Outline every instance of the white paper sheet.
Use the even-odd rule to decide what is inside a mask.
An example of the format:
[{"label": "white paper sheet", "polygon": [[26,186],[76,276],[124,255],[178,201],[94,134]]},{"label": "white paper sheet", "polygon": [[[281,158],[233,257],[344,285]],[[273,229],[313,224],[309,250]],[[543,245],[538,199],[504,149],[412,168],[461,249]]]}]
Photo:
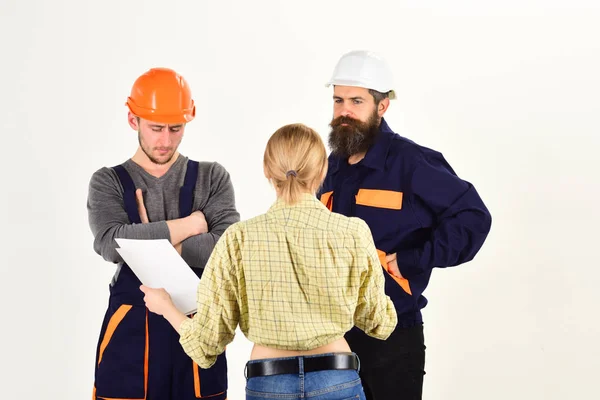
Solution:
[{"label": "white paper sheet", "polygon": [[115,239],[120,247],[116,249],[141,282],[145,285],[152,288],[164,288],[170,295],[177,309],[186,314],[190,314],[196,311],[197,307],[196,293],[199,279],[167,239],[152,240]]}]

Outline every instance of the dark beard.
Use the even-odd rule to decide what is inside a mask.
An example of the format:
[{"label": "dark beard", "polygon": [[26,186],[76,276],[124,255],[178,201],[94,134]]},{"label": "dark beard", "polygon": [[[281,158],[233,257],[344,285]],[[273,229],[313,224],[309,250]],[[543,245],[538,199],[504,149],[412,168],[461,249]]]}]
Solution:
[{"label": "dark beard", "polygon": [[[376,110],[374,111],[366,122],[347,117],[342,116],[333,119],[330,123],[331,130],[328,142],[330,149],[335,156],[343,158],[347,158],[353,155],[365,152],[373,145],[379,133],[379,128],[380,120]],[[342,126],[344,123],[349,125]]]}]

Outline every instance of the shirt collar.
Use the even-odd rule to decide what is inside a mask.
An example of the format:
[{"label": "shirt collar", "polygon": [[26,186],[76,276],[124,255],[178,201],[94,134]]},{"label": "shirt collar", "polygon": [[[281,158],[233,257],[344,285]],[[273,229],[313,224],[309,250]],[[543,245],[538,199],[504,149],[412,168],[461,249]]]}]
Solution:
[{"label": "shirt collar", "polygon": [[327,209],[315,195],[307,193],[302,193],[299,200],[296,204],[288,204],[281,199],[278,198],[272,205],[269,209],[269,212],[274,211],[285,209],[301,208],[302,209]]}]

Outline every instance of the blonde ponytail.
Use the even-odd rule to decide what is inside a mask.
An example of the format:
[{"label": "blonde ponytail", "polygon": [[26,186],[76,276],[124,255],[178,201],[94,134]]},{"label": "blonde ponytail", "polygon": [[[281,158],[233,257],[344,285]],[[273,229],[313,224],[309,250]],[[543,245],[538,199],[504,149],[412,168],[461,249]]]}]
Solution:
[{"label": "blonde ponytail", "polygon": [[293,204],[297,202],[303,193],[314,193],[322,183],[322,179],[327,167],[327,157],[325,147],[321,138],[314,130],[302,124],[291,124],[282,127],[275,132],[268,141],[265,151],[263,160],[265,172],[278,192],[278,196],[286,203]]}]

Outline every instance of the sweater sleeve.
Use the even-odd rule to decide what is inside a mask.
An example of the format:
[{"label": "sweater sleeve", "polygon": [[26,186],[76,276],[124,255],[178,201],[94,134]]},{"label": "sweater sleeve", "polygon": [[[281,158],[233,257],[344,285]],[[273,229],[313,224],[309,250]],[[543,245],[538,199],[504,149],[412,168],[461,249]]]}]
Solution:
[{"label": "sweater sleeve", "polygon": [[130,223],[124,204],[122,187],[114,171],[109,168],[102,168],[93,174],[90,181],[87,201],[88,221],[94,237],[93,249],[107,261],[114,263],[118,263],[123,261],[121,257],[116,250],[118,246],[114,238],[139,239],[165,239],[170,240],[170,234],[166,221],[155,222],[144,224],[134,224]]},{"label": "sweater sleeve", "polygon": [[[210,256],[217,242],[221,236],[229,226],[239,221],[240,217],[235,205],[235,195],[233,186],[229,174],[224,167],[217,163],[212,163],[212,167],[207,172],[209,175],[207,180],[210,184],[208,189],[208,200],[205,207],[201,210],[204,214],[206,218],[209,231],[206,233],[190,237],[182,242],[182,256],[187,263],[192,267],[197,268],[203,268]],[[206,188],[200,188],[198,186],[196,190],[207,190]]]}]

